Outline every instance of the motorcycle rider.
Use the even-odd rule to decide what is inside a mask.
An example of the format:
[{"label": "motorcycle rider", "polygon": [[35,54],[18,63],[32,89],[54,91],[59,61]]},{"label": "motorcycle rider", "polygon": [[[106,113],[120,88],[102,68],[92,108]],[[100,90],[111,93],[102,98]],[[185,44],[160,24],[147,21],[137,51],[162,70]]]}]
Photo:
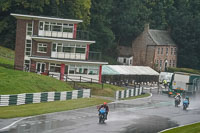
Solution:
[{"label": "motorcycle rider", "polygon": [[188,106],[190,104],[189,97],[190,96],[186,96],[185,99],[188,100]]},{"label": "motorcycle rider", "polygon": [[176,93],[178,94],[175,96],[175,101],[178,100],[180,105],[181,100],[181,96],[180,93]]},{"label": "motorcycle rider", "polygon": [[107,121],[107,117],[109,110],[109,108],[106,102],[104,102],[104,104],[99,107],[98,112],[101,108],[105,108],[106,110],[106,114],[105,118]]}]

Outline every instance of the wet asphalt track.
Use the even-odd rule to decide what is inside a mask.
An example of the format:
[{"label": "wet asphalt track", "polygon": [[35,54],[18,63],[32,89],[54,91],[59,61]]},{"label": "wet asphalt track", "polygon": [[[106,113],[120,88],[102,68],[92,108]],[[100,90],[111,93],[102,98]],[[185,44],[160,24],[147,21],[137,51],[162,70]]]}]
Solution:
[{"label": "wet asphalt track", "polygon": [[98,124],[98,118],[96,106],[87,108],[75,110],[62,112],[47,114],[30,118],[24,119],[4,130],[0,132],[7,133],[155,133],[165,129],[194,122],[200,121],[200,106],[199,102],[191,102],[191,104],[187,111],[182,110],[182,105],[177,108],[174,107],[174,98],[168,98],[167,95],[156,94],[156,90],[151,98],[123,101],[117,101],[113,103],[109,104],[110,110],[108,117],[108,119],[105,124]]}]

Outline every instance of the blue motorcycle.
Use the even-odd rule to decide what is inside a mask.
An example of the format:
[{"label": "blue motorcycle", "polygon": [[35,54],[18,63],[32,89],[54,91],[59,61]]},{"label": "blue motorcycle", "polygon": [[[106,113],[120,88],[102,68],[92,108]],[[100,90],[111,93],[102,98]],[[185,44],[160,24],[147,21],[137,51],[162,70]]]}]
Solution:
[{"label": "blue motorcycle", "polygon": [[188,108],[189,102],[187,99],[184,99],[183,104],[183,110],[186,110]]},{"label": "blue motorcycle", "polygon": [[106,115],[106,109],[105,108],[101,108],[99,111],[99,123],[105,123]]}]

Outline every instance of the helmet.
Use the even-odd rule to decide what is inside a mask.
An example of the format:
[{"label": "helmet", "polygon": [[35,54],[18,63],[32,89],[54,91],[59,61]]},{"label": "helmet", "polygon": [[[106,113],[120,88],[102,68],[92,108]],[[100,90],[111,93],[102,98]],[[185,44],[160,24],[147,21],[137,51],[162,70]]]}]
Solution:
[{"label": "helmet", "polygon": [[104,106],[105,105],[108,103],[104,102]]},{"label": "helmet", "polygon": [[186,96],[186,99],[189,99],[189,96]]}]

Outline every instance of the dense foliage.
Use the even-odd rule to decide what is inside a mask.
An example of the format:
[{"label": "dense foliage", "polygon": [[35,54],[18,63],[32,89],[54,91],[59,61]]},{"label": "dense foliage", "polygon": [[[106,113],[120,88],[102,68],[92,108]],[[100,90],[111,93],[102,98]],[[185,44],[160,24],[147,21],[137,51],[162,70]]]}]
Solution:
[{"label": "dense foliage", "polygon": [[119,45],[131,46],[131,43],[143,30],[145,22],[150,24],[150,28],[155,29],[168,30],[170,29],[172,37],[178,46],[178,66],[183,67],[199,69],[200,67],[200,54],[197,53],[200,51],[200,39],[198,36],[200,33],[200,4],[199,0],[122,0],[124,1],[118,0],[0,0],[0,44],[10,48],[14,49],[16,21],[9,13],[17,13],[39,15],[55,16],[59,17],[77,19],[82,19],[84,22],[79,27],[79,28],[90,31],[90,39],[97,42],[92,46],[91,50],[102,52],[104,59],[109,60],[117,57],[117,52],[116,47]]}]

